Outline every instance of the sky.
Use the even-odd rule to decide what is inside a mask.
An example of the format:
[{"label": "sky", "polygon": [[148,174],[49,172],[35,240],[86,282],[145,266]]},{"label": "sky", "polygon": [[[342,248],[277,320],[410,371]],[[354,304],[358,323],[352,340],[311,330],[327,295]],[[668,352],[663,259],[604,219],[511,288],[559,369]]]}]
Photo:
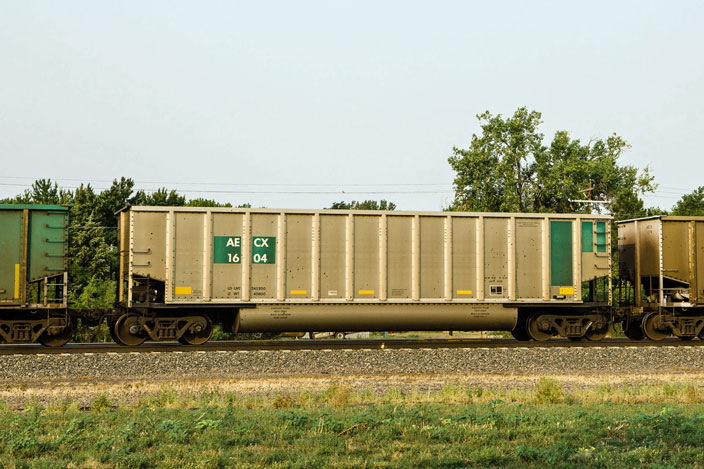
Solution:
[{"label": "sky", "polygon": [[67,189],[87,181],[100,190],[121,176],[132,177],[140,189],[173,188],[190,198],[205,197],[224,202],[281,208],[323,208],[342,200],[387,199],[405,210],[441,210],[452,201],[453,172],[447,161],[454,147],[467,148],[473,134],[481,131],[475,115],[487,111],[508,116],[521,106],[542,112],[546,141],[563,128],[582,141],[618,134],[632,145],[621,162],[651,169],[659,188],[645,204],[669,209],[680,196],[704,184],[704,157],[699,140],[704,129],[704,1],[506,1],[484,2],[462,1],[239,2],[231,1],[48,1],[2,0],[0,4],[0,198],[19,194],[38,178],[51,178]]}]

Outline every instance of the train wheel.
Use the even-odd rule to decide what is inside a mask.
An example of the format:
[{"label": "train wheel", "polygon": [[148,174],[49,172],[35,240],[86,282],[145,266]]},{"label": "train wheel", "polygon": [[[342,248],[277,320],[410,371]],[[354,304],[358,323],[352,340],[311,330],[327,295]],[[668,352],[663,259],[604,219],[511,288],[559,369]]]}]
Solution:
[{"label": "train wheel", "polygon": [[199,331],[195,331],[193,332],[187,331],[178,339],[181,344],[188,345],[200,345],[208,341],[212,335],[213,331],[213,326],[212,322],[208,316],[202,316],[205,321],[205,326]]},{"label": "train wheel", "polygon": [[646,337],[651,340],[657,341],[665,339],[669,334],[661,329],[660,319],[658,313],[653,312],[645,316],[643,320],[643,330]]},{"label": "train wheel", "polygon": [[608,333],[608,325],[598,329],[594,329],[590,327],[585,334],[585,338],[590,341],[599,341],[605,338]]},{"label": "train wheel", "polygon": [[643,340],[645,336],[644,332],[642,328],[642,321],[630,321],[626,320],[622,322],[622,328],[625,336],[632,340]]},{"label": "train wheel", "polygon": [[553,336],[549,323],[546,321],[541,321],[540,316],[533,316],[528,320],[527,325],[527,332],[531,338],[537,341],[545,341],[549,339]]},{"label": "train wheel", "polygon": [[531,338],[527,331],[527,327],[525,319],[519,316],[515,327],[511,332],[512,336],[516,339],[520,341],[529,341]]},{"label": "train wheel", "polygon": [[137,346],[142,344],[146,340],[147,335],[139,329],[141,329],[139,318],[137,315],[131,314],[123,314],[115,323],[113,330],[115,339],[118,344],[128,346]]},{"label": "train wheel", "polygon": [[59,347],[65,345],[72,337],[74,330],[73,322],[69,320],[68,324],[62,331],[57,334],[49,334],[47,330],[46,330],[39,336],[38,341],[45,346],[50,347]]},{"label": "train wheel", "polygon": [[114,330],[115,328],[116,321],[109,321],[108,324],[108,329],[110,336],[114,342],[120,344]]}]

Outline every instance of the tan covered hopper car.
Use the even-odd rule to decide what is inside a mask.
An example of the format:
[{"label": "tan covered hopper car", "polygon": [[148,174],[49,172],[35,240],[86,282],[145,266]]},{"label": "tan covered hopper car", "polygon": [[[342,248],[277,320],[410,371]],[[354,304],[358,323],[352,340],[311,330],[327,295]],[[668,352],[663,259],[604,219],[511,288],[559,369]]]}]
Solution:
[{"label": "tan covered hopper car", "polygon": [[147,337],[199,343],[209,338],[213,320],[237,331],[481,330],[512,330],[517,337],[543,340],[555,335],[600,339],[606,332],[610,299],[610,217],[598,215],[518,214],[439,212],[403,212],[166,207],[128,207],[119,213],[120,247],[120,300],[126,312],[112,325],[117,341],[133,345]]},{"label": "tan covered hopper car", "polygon": [[656,216],[641,219],[618,222],[619,266],[621,279],[630,282],[636,294],[629,298],[631,304],[626,309],[629,313],[624,323],[624,330],[629,337],[636,339],[647,337],[654,340],[660,340],[672,334],[684,339],[690,339],[702,334],[704,327],[704,217]]}]

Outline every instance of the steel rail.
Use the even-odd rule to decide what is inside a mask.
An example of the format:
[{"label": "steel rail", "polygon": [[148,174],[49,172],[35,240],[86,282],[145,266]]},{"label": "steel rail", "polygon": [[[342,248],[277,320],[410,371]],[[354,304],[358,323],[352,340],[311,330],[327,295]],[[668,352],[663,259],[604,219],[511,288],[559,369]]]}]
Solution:
[{"label": "steel rail", "polygon": [[685,341],[673,338],[660,341],[634,341],[624,338],[613,338],[595,342],[587,341],[576,342],[565,339],[552,339],[544,342],[532,341],[527,342],[501,338],[493,339],[401,339],[386,338],[380,339],[262,340],[213,341],[197,346],[185,346],[175,342],[148,342],[136,347],[126,347],[111,343],[71,343],[61,347],[51,348],[36,344],[0,344],[0,355],[20,355],[110,353],[194,352],[272,351],[283,350],[291,351],[298,350],[342,350],[425,349],[461,348],[471,349],[492,348],[540,348],[647,347],[681,347],[704,346],[704,340]]}]

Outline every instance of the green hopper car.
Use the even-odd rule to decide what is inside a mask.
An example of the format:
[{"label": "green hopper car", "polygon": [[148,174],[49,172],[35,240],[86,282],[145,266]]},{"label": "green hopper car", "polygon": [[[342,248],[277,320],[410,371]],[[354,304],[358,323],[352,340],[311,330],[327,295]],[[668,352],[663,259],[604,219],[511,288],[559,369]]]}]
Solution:
[{"label": "green hopper car", "polygon": [[0,339],[8,343],[29,342],[40,342],[49,346],[59,346],[65,344],[71,337],[73,330],[67,307],[68,277],[67,272],[69,208],[64,206],[44,205],[0,204]]}]

